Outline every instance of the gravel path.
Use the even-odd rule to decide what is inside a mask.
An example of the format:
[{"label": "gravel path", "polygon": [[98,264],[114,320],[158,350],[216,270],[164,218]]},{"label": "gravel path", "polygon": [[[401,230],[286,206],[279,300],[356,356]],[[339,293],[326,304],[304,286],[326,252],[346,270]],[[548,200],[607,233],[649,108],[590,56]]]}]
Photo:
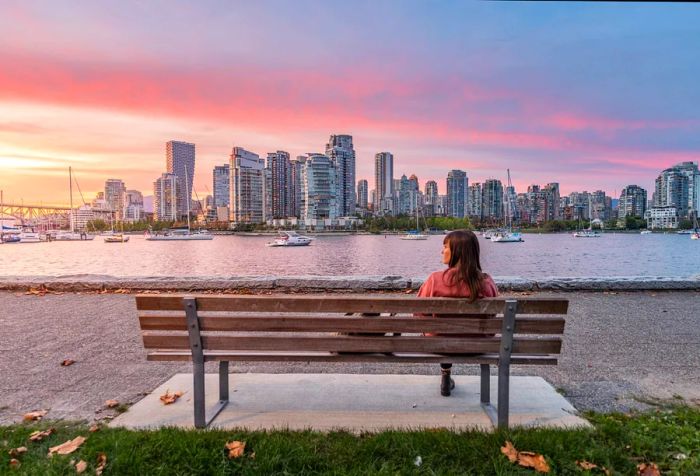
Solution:
[{"label": "gravel path", "polygon": [[[0,292],[0,376],[0,425],[18,421],[25,412],[37,409],[51,409],[48,417],[90,420],[107,416],[109,411],[99,411],[108,398],[132,404],[178,372],[191,372],[191,364],[146,362],[132,296],[115,294],[71,294],[36,296],[19,293]],[[560,365],[553,367],[513,367],[513,374],[540,375],[563,391],[576,408],[603,411],[624,410],[643,406],[643,400],[681,398],[700,405],[700,292],[558,293],[557,297],[568,297],[571,302]],[[439,374],[437,366],[415,365],[261,363],[235,365],[235,372],[314,372]],[[476,367],[455,367],[455,373],[476,373]],[[77,362],[65,368],[59,365],[66,358]]]}]

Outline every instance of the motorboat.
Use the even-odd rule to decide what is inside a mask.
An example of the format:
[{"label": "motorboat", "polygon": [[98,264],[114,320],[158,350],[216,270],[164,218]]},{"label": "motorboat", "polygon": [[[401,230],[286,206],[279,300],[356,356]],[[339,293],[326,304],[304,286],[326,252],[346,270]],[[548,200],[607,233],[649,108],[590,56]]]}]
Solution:
[{"label": "motorboat", "polygon": [[191,231],[190,229],[184,228],[178,228],[176,229],[172,229],[166,230],[161,233],[156,232],[156,234],[147,234],[145,239],[148,241],[190,241],[213,240],[214,237],[208,231],[204,230]]},{"label": "motorboat", "polygon": [[693,232],[690,237],[692,241],[693,240],[700,240],[700,232],[696,231],[697,232]]},{"label": "motorboat", "polygon": [[273,241],[266,244],[270,247],[293,246],[306,246],[310,244],[312,240],[312,238],[300,235],[295,232],[291,231],[283,231],[279,233],[279,236]]},{"label": "motorboat", "polygon": [[676,234],[687,235],[693,234],[693,230],[687,229],[682,230],[676,231]]},{"label": "motorboat", "polygon": [[32,231],[23,231],[18,235],[21,243],[38,243],[42,241],[39,233]]},{"label": "motorboat", "polygon": [[93,240],[95,235],[90,235],[86,232],[64,231],[58,231],[51,239],[54,241],[80,241]]},{"label": "motorboat", "polygon": [[584,230],[578,231],[573,234],[574,237],[581,238],[597,238],[601,236],[601,234],[592,230],[588,229],[589,230]]},{"label": "motorboat", "polygon": [[129,236],[122,233],[113,233],[108,235],[104,236],[104,241],[107,243],[121,243],[128,242],[129,240]]},{"label": "motorboat", "polygon": [[21,240],[19,234],[2,234],[0,237],[0,242],[5,243],[19,243]]},{"label": "motorboat", "polygon": [[495,243],[523,242],[521,234],[516,232],[496,232],[491,236],[490,240]]},{"label": "motorboat", "polygon": [[404,240],[408,240],[412,241],[417,240],[427,240],[429,237],[429,235],[416,230],[412,230],[402,235],[401,234],[400,239]]},{"label": "motorboat", "polygon": [[640,232],[641,235],[645,235],[650,234],[653,232],[650,230],[644,230]]}]

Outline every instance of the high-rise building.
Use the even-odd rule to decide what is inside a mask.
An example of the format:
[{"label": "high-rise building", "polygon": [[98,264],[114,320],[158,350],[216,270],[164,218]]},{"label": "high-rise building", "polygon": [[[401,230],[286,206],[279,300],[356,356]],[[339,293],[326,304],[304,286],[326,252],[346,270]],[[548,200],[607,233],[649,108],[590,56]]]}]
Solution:
[{"label": "high-rise building", "polygon": [[557,220],[561,219],[560,210],[560,190],[559,183],[549,183],[543,188],[548,194],[547,198],[548,202],[548,211],[547,220]]},{"label": "high-rise building", "polygon": [[673,166],[674,169],[687,177],[688,185],[688,199],[687,212],[688,216],[696,216],[697,211],[700,210],[700,171],[697,164],[693,162],[683,162]]},{"label": "high-rise building", "polygon": [[230,221],[237,223],[262,223],[264,219],[265,167],[264,160],[254,153],[248,151],[241,147],[233,147],[230,159],[230,203],[229,207]]},{"label": "high-rise building", "polygon": [[375,189],[376,195],[375,208],[375,212],[381,215],[393,213],[394,184],[393,171],[393,155],[389,152],[380,152],[375,155]]},{"label": "high-rise building", "polygon": [[292,191],[290,186],[291,176],[291,166],[289,153],[282,151],[278,151],[273,153],[268,153],[267,158],[267,169],[271,172],[270,180],[271,190],[269,194],[271,201],[270,211],[273,219],[284,218],[291,216],[291,197]]},{"label": "high-rise building", "polygon": [[363,179],[358,181],[357,194],[357,204],[361,209],[367,210],[368,206],[368,181]]},{"label": "high-rise building", "polygon": [[434,204],[437,199],[439,195],[438,186],[437,182],[433,180],[428,180],[425,185],[425,194],[426,204]]},{"label": "high-rise building", "polygon": [[290,191],[290,216],[299,218],[301,215],[301,195],[302,187],[301,183],[302,173],[302,168],[306,158],[305,156],[299,156],[295,159],[290,161],[290,183],[289,187]]},{"label": "high-rise building", "polygon": [[178,201],[178,187],[180,183],[176,175],[171,173],[165,173],[154,182],[154,219],[157,221],[174,221],[180,218],[177,207]]},{"label": "high-rise building", "polygon": [[145,218],[144,209],[143,196],[141,192],[136,190],[126,190],[125,199],[124,220],[131,222],[141,221]]},{"label": "high-rise building", "polygon": [[644,218],[647,207],[647,191],[644,189],[636,185],[629,185],[622,189],[620,196],[618,210],[618,219],[624,221],[627,216]]},{"label": "high-rise building", "polygon": [[170,141],[166,143],[166,172],[175,175],[180,182],[178,187],[177,208],[177,217],[185,217],[187,213],[189,203],[191,203],[193,182],[195,169],[195,144],[186,142],[176,141]]},{"label": "high-rise building", "polygon": [[114,218],[117,220],[124,220],[124,213],[126,198],[126,188],[124,182],[119,179],[108,179],[105,183],[105,188],[104,197],[107,207],[114,212]]},{"label": "high-rise building", "polygon": [[355,152],[351,135],[331,135],[329,141],[326,146],[326,156],[330,158],[337,173],[336,184],[338,188],[337,198],[338,216],[355,216]]},{"label": "high-rise building", "polygon": [[466,210],[468,187],[468,180],[466,172],[459,170],[452,170],[448,172],[447,181],[447,216],[462,218],[466,216]]},{"label": "high-rise building", "polygon": [[675,167],[671,167],[661,172],[655,182],[655,193],[654,198],[655,200],[654,207],[675,207],[678,217],[683,218],[689,215],[689,205],[692,201],[689,191],[689,180],[687,171]]},{"label": "high-rise building", "polygon": [[501,181],[497,179],[488,179],[483,183],[482,190],[482,215],[483,219],[495,221],[501,220],[503,217],[503,186]]},{"label": "high-rise building", "polygon": [[478,182],[468,186],[467,209],[467,215],[468,217],[480,220],[482,219],[482,203],[483,199],[482,192],[482,184]]},{"label": "high-rise building", "polygon": [[302,186],[301,199],[301,217],[308,226],[312,220],[333,219],[338,217],[337,193],[338,189],[335,182],[337,175],[333,161],[324,154],[309,154],[302,164],[301,171],[301,182]]},{"label": "high-rise building", "polygon": [[215,166],[213,170],[213,208],[220,207],[228,207],[230,203],[230,164],[226,164],[221,166]]}]

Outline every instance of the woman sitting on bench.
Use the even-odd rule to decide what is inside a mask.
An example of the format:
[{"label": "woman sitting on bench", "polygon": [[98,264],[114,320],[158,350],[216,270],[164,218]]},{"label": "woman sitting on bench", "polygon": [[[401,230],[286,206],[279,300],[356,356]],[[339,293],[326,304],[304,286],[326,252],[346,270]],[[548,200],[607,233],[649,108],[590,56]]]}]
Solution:
[{"label": "woman sitting on bench", "polygon": [[[495,297],[499,294],[496,285],[490,276],[482,271],[480,263],[480,250],[477,236],[470,230],[456,230],[447,234],[443,242],[442,255],[442,262],[449,267],[445,270],[437,271],[432,273],[419,289],[418,297],[441,297],[468,298],[471,303],[478,298]],[[440,389],[443,396],[449,396],[455,384],[451,376],[451,363],[442,363],[441,368],[442,377]],[[472,335],[454,335],[454,337],[475,337]]]}]

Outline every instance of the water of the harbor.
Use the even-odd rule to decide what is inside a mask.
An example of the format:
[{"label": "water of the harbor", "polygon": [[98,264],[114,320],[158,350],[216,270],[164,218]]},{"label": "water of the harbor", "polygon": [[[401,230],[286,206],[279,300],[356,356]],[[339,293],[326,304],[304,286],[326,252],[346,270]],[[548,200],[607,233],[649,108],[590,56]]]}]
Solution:
[{"label": "water of the harbor", "polygon": [[[444,236],[435,235],[424,241],[405,241],[394,235],[364,235],[318,236],[310,246],[292,248],[266,247],[273,237],[218,235],[213,241],[161,242],[146,241],[142,236],[133,235],[128,243],[105,243],[101,237],[88,241],[12,244],[0,244],[0,276],[108,275],[113,276],[216,276],[387,275],[422,277],[442,267],[440,253]],[[700,240],[691,240],[688,235],[666,234],[605,234],[600,238],[575,238],[568,234],[526,234],[524,243],[493,243],[480,237],[483,269],[497,277],[518,277],[534,279],[550,277],[696,277],[700,275]]]}]

